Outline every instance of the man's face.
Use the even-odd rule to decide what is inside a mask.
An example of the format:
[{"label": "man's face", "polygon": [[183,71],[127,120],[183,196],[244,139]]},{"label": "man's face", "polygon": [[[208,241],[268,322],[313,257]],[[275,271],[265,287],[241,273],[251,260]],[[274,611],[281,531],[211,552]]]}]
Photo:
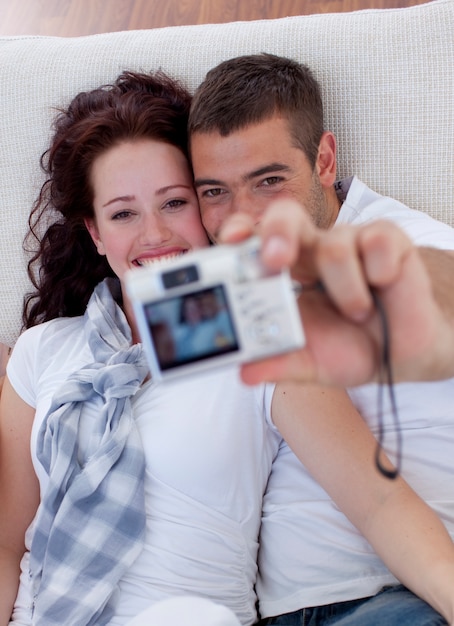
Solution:
[{"label": "man's face", "polygon": [[335,139],[330,133],[325,133],[321,141],[316,166],[312,168],[304,152],[295,146],[286,121],[278,115],[265,121],[244,128],[224,137],[217,132],[196,133],[191,136],[191,153],[196,189],[200,205],[202,220],[211,238],[216,241],[221,226],[228,216],[235,212],[245,212],[252,216],[256,225],[271,201],[286,197],[294,198],[304,205],[319,226],[329,228],[337,217],[338,205],[332,187],[335,176]]}]

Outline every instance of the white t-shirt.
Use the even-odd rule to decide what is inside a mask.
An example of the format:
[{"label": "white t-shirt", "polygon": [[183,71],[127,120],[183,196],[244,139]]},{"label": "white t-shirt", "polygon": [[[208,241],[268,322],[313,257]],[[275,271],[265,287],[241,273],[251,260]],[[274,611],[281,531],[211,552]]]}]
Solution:
[{"label": "white t-shirt", "polygon": [[341,224],[345,223],[358,225],[379,219],[386,219],[398,224],[416,245],[436,247],[440,249],[454,249],[454,229],[446,224],[432,218],[426,213],[412,209],[392,198],[380,195],[369,188],[356,177],[351,177],[336,182],[335,186],[338,197],[343,202],[335,224]]},{"label": "white t-shirt", "polygon": [[[278,615],[309,607],[350,600],[373,595],[384,585],[397,583],[395,579],[362,536],[310,475],[283,441],[273,467],[264,501],[259,557],[259,576],[257,587],[262,617]],[[402,475],[421,497],[429,503],[441,517],[454,540],[454,492],[453,485],[454,463],[454,379],[441,382],[395,385],[403,441],[403,456]],[[423,213],[412,210],[398,202],[375,193],[355,177],[335,184],[342,203],[337,223],[357,224],[376,219],[389,219],[399,224],[418,245],[428,245],[454,250],[454,230]],[[377,385],[368,385],[349,390],[349,396],[376,435],[377,431]],[[391,459],[395,443],[393,419],[385,393],[384,419],[385,446],[389,445]]]},{"label": "white t-shirt", "polygon": [[[150,381],[144,384],[132,400],[135,418],[143,441],[146,457],[146,496],[147,532],[144,550],[118,585],[116,614],[110,626],[123,625],[155,602],[181,594],[201,596],[225,605],[235,613],[243,625],[252,625],[256,619],[254,585],[262,500],[272,463],[281,440],[271,423],[270,410],[273,386],[263,385],[252,388],[241,384],[236,368],[230,367],[175,382],[155,385]],[[46,488],[47,478],[35,455],[37,433],[49,406],[52,395],[69,374],[91,361],[82,326],[82,318],[54,320],[28,330],[19,338],[8,366],[8,375],[15,390],[28,404],[36,408],[31,445],[34,464],[42,490]],[[30,626],[30,598],[26,555],[23,560],[21,583],[12,623],[16,626]],[[90,437],[89,426],[86,422],[84,436]],[[26,538],[30,546],[32,528]]]}]

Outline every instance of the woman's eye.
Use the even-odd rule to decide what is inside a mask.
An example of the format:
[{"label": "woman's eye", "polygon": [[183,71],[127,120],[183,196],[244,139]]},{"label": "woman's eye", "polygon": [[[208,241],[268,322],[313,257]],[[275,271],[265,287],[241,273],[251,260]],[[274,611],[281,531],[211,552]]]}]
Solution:
[{"label": "woman's eye", "polygon": [[112,220],[121,220],[130,217],[131,213],[131,211],[127,210],[122,210],[112,215]]},{"label": "woman's eye", "polygon": [[187,204],[187,201],[182,199],[172,199],[166,203],[164,208],[166,209],[177,210],[183,206]]}]

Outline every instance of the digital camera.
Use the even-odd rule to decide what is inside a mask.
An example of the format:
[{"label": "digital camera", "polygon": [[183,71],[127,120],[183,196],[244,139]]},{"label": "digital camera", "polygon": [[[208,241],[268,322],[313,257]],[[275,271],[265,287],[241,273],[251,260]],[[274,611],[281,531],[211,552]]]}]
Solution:
[{"label": "digital camera", "polygon": [[154,265],[130,270],[126,278],[127,292],[132,302],[140,334],[154,380],[168,379],[213,368],[214,366],[253,361],[294,350],[303,346],[305,340],[291,278],[287,271],[272,273],[260,263],[260,240],[253,237],[239,244],[227,244],[200,249],[172,259],[165,259]]}]

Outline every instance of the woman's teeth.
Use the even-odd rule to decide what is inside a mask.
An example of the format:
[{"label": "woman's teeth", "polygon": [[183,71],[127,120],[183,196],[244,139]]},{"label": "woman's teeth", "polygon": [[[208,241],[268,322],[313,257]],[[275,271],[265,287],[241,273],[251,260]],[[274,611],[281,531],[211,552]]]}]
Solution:
[{"label": "woman's teeth", "polygon": [[187,251],[181,251],[179,252],[171,253],[158,256],[140,259],[135,259],[137,260],[133,263],[141,267],[157,264],[163,261],[173,259],[171,258],[176,258],[184,254]]}]

